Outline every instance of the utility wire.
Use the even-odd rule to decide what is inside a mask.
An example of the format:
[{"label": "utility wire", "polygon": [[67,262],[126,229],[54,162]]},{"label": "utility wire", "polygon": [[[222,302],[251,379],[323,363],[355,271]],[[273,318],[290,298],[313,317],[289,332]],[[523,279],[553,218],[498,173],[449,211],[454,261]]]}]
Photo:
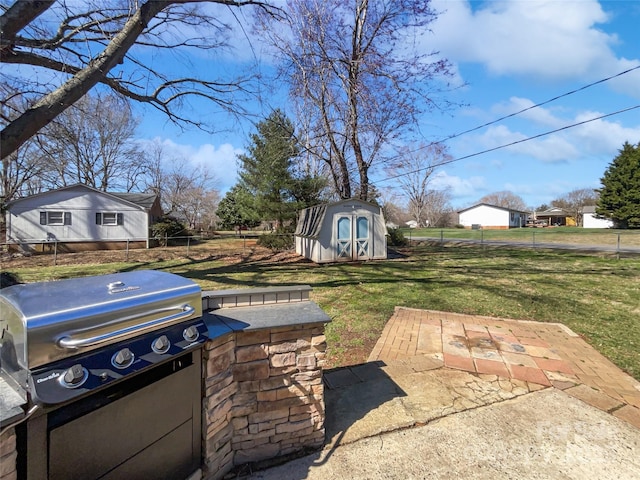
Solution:
[{"label": "utility wire", "polygon": [[[525,108],[520,110],[464,131],[449,135],[440,140],[433,141],[426,145],[423,145],[405,153],[416,153],[429,147],[436,144],[445,142],[451,139],[457,138],[465,134],[473,132],[507,119],[521,114],[525,112],[550,103],[557,100],[574,94],[599,84],[603,83],[631,72],[640,69],[640,64],[626,70],[583,86],[568,92],[556,96],[547,100]],[[397,156],[386,160],[385,163],[399,157]]]},{"label": "utility wire", "polygon": [[602,83],[621,76],[636,70],[640,69],[640,65],[636,66],[614,75],[610,76],[589,84],[583,86],[568,92],[559,95],[540,103],[536,104],[486,123],[478,126],[449,136],[445,138],[445,141],[480,129],[491,125],[501,121],[518,115],[535,108],[545,105],[554,101],[568,96]]},{"label": "utility wire", "polygon": [[593,118],[565,126],[529,137],[471,154],[460,157],[447,160],[429,166],[382,179],[371,183],[373,184],[377,184],[389,181],[394,179],[413,174],[418,173],[424,170],[449,164],[491,152],[522,143],[575,127],[589,123],[598,120],[616,115],[640,108],[640,104],[630,107],[610,113],[601,115]]}]

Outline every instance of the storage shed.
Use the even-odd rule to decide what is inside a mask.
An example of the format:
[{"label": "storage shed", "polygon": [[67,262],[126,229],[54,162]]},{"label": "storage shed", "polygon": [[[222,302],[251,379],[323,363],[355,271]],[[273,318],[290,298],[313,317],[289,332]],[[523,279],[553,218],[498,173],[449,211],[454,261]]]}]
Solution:
[{"label": "storage shed", "polygon": [[379,259],[387,259],[386,229],[384,217],[380,207],[376,205],[356,199],[349,199],[332,203],[318,205],[302,210],[299,215],[295,236],[295,247],[297,253],[317,263]]}]

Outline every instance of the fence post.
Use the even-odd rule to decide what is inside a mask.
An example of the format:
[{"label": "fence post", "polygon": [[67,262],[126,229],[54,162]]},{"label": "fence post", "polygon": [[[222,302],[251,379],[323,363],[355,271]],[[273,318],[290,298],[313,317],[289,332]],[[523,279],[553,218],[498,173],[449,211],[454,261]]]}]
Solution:
[{"label": "fence post", "polygon": [[129,260],[129,245],[130,239],[127,239],[126,244],[126,252],[125,261],[128,262]]},{"label": "fence post", "polygon": [[620,242],[621,238],[620,233],[617,233],[617,258],[619,261],[620,257]]},{"label": "fence post", "polygon": [[440,234],[440,243],[442,246],[444,242],[444,238],[443,229],[441,229]]},{"label": "fence post", "polygon": [[532,241],[533,248],[535,248],[535,230],[533,230],[532,235],[533,240]]},{"label": "fence post", "polygon": [[57,265],[57,241],[54,241],[54,266]]},{"label": "fence post", "polygon": [[187,256],[189,255],[190,243],[190,236],[187,236]]}]

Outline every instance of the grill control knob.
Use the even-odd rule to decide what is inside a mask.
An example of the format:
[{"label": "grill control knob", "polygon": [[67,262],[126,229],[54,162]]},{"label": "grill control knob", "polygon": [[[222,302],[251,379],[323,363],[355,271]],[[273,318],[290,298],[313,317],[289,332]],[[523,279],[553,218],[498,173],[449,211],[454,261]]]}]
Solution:
[{"label": "grill control knob", "polygon": [[76,388],[80,386],[87,380],[88,376],[88,371],[80,364],[75,364],[63,372],[63,374],[59,377],[59,381],[64,387],[69,388]]},{"label": "grill control knob", "polygon": [[183,336],[185,340],[189,342],[193,342],[197,340],[200,334],[199,333],[197,327],[192,325],[192,326],[187,327],[183,332]]},{"label": "grill control knob", "polygon": [[162,335],[153,341],[151,346],[153,351],[159,354],[164,354],[169,350],[170,346],[170,341],[166,335]]},{"label": "grill control knob", "polygon": [[134,355],[129,348],[123,348],[113,355],[112,362],[113,366],[119,369],[123,369],[129,367],[133,363],[134,359]]}]

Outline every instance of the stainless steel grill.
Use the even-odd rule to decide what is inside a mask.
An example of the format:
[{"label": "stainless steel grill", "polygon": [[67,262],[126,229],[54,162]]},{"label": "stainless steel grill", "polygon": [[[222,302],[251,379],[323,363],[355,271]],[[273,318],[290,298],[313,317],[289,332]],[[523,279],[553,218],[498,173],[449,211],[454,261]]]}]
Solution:
[{"label": "stainless steel grill", "polygon": [[[1,375],[17,388],[26,391],[29,410],[40,409],[18,429],[27,446],[27,459],[23,459],[21,470],[26,479],[83,478],[179,478],[198,468],[200,460],[201,344],[207,339],[207,329],[202,320],[202,295],[198,284],[179,276],[159,271],[140,271],[93,277],[12,286],[0,290],[0,345]],[[165,475],[158,475],[153,458],[162,458]],[[85,452],[80,470],[73,452]],[[96,450],[104,454],[90,456]],[[129,431],[138,432],[132,438]]]},{"label": "stainless steel grill", "polygon": [[201,291],[198,285],[180,276],[158,271],[140,271],[94,277],[13,286],[2,290],[0,296],[0,327],[3,331],[2,353],[3,367],[17,382],[31,393],[33,401],[46,404],[63,402],[167,360],[206,339],[206,330],[201,320],[202,308]]}]

